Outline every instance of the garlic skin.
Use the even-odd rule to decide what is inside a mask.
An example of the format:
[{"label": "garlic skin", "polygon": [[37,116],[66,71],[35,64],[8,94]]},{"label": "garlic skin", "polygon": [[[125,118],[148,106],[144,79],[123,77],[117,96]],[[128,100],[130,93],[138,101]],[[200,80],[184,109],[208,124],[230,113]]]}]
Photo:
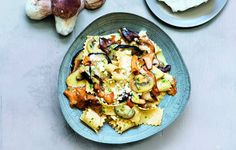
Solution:
[{"label": "garlic skin", "polygon": [[92,10],[96,9],[100,7],[104,4],[106,0],[85,0],[85,8],[88,9]]},{"label": "garlic skin", "polygon": [[52,14],[51,7],[51,0],[27,0],[25,7],[26,15],[30,18],[34,20],[40,20]]}]

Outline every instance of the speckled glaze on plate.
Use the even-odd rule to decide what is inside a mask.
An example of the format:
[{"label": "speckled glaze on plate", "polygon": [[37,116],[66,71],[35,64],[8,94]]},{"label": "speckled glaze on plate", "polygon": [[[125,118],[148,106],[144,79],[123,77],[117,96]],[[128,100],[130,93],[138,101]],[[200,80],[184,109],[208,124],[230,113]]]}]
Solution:
[{"label": "speckled glaze on plate", "polygon": [[204,3],[197,7],[188,9],[188,10],[181,12],[174,13],[170,10],[172,9],[164,3],[157,0],[145,0],[147,5],[149,8],[153,13],[153,14],[166,23],[171,25],[173,26],[185,28],[198,26],[203,24],[209,21],[219,14],[222,9],[223,9],[227,2],[227,0],[210,0],[206,3]]},{"label": "speckled glaze on plate", "polygon": [[[190,92],[190,82],[189,75],[187,69],[177,48],[169,36],[157,26],[151,22],[141,17],[132,14],[124,13],[113,13],[105,15],[99,18],[93,22],[83,31],[80,34],[73,43],[66,54],[62,62],[59,74],[58,89],[58,93],[61,109],[66,120],[73,130],[82,136],[90,140],[102,143],[116,144],[120,144],[132,142],[141,140],[151,136],[161,131],[173,122],[180,114],[183,110],[189,98]],[[98,134],[97,134],[92,130],[80,121],[80,116],[82,113],[82,111],[78,109],[74,109],[70,108],[67,98],[62,94],[67,87],[65,82],[67,77],[69,74],[71,61],[73,57],[81,48],[86,39],[86,35],[103,35],[113,33],[118,31],[118,29],[122,27],[126,27],[134,31],[146,30],[150,38],[154,41],[161,47],[166,58],[168,63],[172,65],[171,74],[175,76],[177,80],[177,86],[178,92],[174,97],[167,96],[161,101],[160,107],[164,108],[164,114],[161,126],[156,126],[158,127],[144,125],[131,129],[126,132],[119,134],[108,125],[103,126]]]}]

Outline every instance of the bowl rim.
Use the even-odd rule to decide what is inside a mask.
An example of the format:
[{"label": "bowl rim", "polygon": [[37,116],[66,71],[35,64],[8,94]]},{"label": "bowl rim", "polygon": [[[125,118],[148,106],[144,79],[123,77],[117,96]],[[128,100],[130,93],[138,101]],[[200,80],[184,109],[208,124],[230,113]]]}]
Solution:
[{"label": "bowl rim", "polygon": [[[220,13],[226,5],[228,1],[229,0],[224,0],[220,8],[216,9],[215,10],[210,16],[204,19],[200,19],[197,23],[196,21],[191,23],[192,22],[186,21],[184,22],[180,21],[176,21],[176,19],[172,19],[168,17],[165,17],[165,15],[163,15],[162,16],[161,11],[157,10],[156,11],[152,9],[152,6],[151,8],[149,1],[151,0],[145,0],[145,2],[148,8],[155,17],[156,17],[163,22],[171,26],[181,28],[191,28],[199,26],[204,24],[210,21],[219,15]],[[187,9],[186,11],[188,11]]]}]

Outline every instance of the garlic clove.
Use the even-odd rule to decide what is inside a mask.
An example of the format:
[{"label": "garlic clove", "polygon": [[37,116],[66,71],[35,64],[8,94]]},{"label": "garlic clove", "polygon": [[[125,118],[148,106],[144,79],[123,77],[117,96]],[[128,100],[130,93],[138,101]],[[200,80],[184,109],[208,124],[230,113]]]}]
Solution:
[{"label": "garlic clove", "polygon": [[28,17],[34,20],[40,20],[52,14],[51,7],[51,0],[27,0],[25,7],[25,10]]}]

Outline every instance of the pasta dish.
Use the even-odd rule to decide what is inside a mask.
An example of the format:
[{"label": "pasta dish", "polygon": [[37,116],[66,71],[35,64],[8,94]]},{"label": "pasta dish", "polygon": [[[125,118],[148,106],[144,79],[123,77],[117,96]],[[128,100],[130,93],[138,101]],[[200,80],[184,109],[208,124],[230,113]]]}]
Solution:
[{"label": "pasta dish", "polygon": [[163,98],[167,94],[173,96],[177,93],[176,85],[176,81],[174,77],[170,75],[171,67],[167,62],[160,47],[148,37],[146,31],[141,31],[138,33],[122,27],[117,33],[101,36],[87,36],[87,37],[82,50],[74,56],[71,66],[71,74],[67,77],[66,82],[68,88],[64,91],[64,95],[69,99],[70,106],[73,108],[77,108],[83,111],[82,115],[80,117],[81,121],[87,125],[97,133],[104,124],[108,123],[116,132],[121,133],[133,127],[141,125],[146,125],[157,126],[161,125],[164,110],[158,106]]}]

